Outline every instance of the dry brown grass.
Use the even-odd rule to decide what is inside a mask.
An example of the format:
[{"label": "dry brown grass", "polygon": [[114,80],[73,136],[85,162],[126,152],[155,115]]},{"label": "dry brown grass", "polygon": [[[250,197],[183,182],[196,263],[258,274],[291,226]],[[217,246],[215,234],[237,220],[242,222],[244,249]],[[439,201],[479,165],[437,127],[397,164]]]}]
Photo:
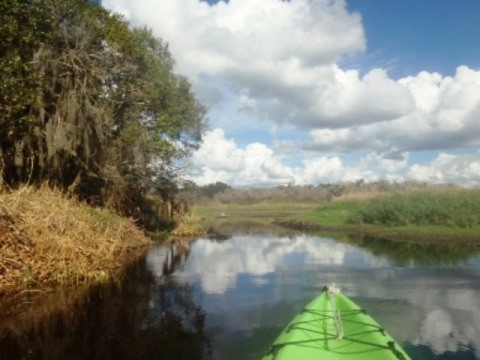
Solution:
[{"label": "dry brown grass", "polygon": [[106,210],[93,208],[74,199],[68,198],[59,191],[44,187],[37,189],[30,187],[23,187],[14,191],[0,191],[0,296],[35,289],[44,290],[60,284],[71,284],[103,281],[120,272],[126,262],[135,257],[143,246],[149,244],[150,240],[137,228],[131,220],[119,217]]},{"label": "dry brown grass", "polygon": [[179,239],[183,239],[196,238],[196,237],[205,235],[205,231],[204,230],[188,221],[187,222],[183,221],[180,221],[174,229],[169,236],[169,240],[171,241]]}]

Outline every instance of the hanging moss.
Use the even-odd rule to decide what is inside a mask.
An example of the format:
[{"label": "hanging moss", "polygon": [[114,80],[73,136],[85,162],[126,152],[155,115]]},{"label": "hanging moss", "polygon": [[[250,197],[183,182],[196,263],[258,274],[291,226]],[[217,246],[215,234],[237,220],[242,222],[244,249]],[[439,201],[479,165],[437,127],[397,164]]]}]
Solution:
[{"label": "hanging moss", "polygon": [[172,199],[178,166],[199,144],[205,123],[205,110],[193,95],[188,80],[174,73],[174,62],[165,43],[154,37],[149,29],[131,29],[125,20],[92,3],[81,0],[4,0],[0,6],[0,29],[6,40],[0,46],[0,74],[2,83],[14,85],[18,90],[15,94],[9,86],[1,87],[0,108],[6,115],[0,118],[0,149],[2,178],[10,186],[26,183],[42,184],[46,181],[99,205],[111,205],[121,213],[141,218],[138,210],[144,206],[146,193],[156,195],[168,202]]}]

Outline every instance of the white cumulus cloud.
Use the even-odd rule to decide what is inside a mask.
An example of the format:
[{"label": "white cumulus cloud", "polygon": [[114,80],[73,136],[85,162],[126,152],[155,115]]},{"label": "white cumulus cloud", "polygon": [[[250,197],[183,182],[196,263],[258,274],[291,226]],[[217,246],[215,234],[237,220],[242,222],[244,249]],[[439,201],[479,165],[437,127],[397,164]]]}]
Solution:
[{"label": "white cumulus cloud", "polygon": [[[453,77],[443,77],[439,74],[423,72],[418,75],[398,80],[397,85],[403,87],[415,104],[409,112],[387,121],[337,129],[314,129],[310,132],[312,141],[308,146],[319,150],[332,149],[339,151],[348,150],[373,149],[380,151],[389,151],[396,149],[401,151],[451,149],[469,146],[479,147],[480,143],[480,72],[461,66]],[[392,101],[396,98],[391,96]]]},{"label": "white cumulus cloud", "polygon": [[412,180],[433,183],[456,183],[468,186],[480,186],[480,152],[472,154],[461,154],[441,153],[430,162],[423,164],[409,164],[410,153],[398,151],[379,153],[374,151],[367,153],[352,165],[347,165],[340,156],[326,155],[305,157],[301,164],[296,166],[289,166],[284,164],[288,158],[276,155],[274,151],[265,144],[253,143],[243,147],[239,146],[233,139],[227,139],[223,130],[216,129],[206,134],[204,143],[194,155],[194,162],[198,165],[201,174],[191,178],[199,184],[203,185],[219,181],[227,183],[233,186],[248,186],[254,184],[262,186],[269,186],[288,183],[299,185],[332,182],[347,182],[362,179],[369,181],[376,181],[383,179],[394,181]]},{"label": "white cumulus cloud", "polygon": [[[346,58],[366,51],[366,38],[360,14],[349,12],[346,0],[238,0],[220,1],[212,5],[199,0],[103,0],[103,6],[126,15],[133,25],[151,27],[155,35],[168,42],[179,72],[189,76],[199,97],[212,109],[214,127],[222,127],[206,134],[204,144],[194,156],[194,163],[204,172],[194,180],[203,183],[221,181],[234,185],[264,185],[291,182],[299,183],[354,180],[359,178],[400,180],[405,177],[427,181],[452,181],[470,185],[479,183],[476,173],[480,143],[480,70],[459,65],[455,74],[450,76],[425,71],[400,79],[393,79],[385,69],[373,66],[366,74],[354,69],[343,69],[339,64]],[[255,138],[267,128],[274,129],[275,143],[289,144],[288,151],[304,157],[293,166],[284,165],[285,158],[280,155],[286,149],[270,145],[269,140]],[[443,152],[429,164],[409,164],[412,154],[423,150]],[[251,135],[251,145],[239,147],[231,136],[240,130]],[[293,129],[308,135],[308,141],[297,141],[283,129]],[[345,154],[363,154],[356,165],[345,165]],[[277,134],[285,134],[283,140]]]},{"label": "white cumulus cloud", "polygon": [[440,153],[436,158],[429,163],[422,165],[416,164],[411,167],[408,175],[411,179],[421,181],[432,183],[458,183],[470,186],[480,186],[480,153],[465,155],[457,155],[444,153]]},{"label": "white cumulus cloud", "polygon": [[281,159],[274,155],[273,150],[260,143],[252,143],[243,148],[238,147],[233,139],[226,139],[224,131],[220,129],[216,129],[206,133],[203,144],[200,148],[194,155],[193,161],[201,169],[201,174],[193,179],[198,183],[202,185],[220,181],[236,186],[243,186],[254,183],[262,185],[271,185],[291,182],[293,178],[292,169],[282,165]]}]

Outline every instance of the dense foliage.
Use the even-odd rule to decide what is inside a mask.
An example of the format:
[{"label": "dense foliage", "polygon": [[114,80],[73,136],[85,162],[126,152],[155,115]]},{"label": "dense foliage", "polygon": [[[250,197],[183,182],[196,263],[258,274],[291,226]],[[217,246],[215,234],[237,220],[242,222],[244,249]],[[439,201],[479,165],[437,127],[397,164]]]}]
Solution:
[{"label": "dense foliage", "polygon": [[174,62],[165,43],[154,37],[148,29],[131,29],[125,20],[92,2],[84,0],[2,0],[0,8],[0,169],[3,181],[10,186],[26,183],[36,184],[47,182],[76,194],[92,203],[111,206],[124,214],[141,218],[145,208],[152,208],[151,194],[159,196],[163,202],[172,202],[177,176],[192,150],[199,145],[205,122],[205,110],[192,93],[190,84],[187,79],[174,73]]}]

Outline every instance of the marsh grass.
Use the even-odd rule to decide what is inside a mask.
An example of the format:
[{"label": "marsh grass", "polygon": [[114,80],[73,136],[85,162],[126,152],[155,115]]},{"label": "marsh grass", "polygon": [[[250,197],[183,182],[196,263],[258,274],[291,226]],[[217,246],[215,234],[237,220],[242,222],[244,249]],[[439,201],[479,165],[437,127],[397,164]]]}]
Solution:
[{"label": "marsh grass", "polygon": [[391,226],[424,225],[438,225],[468,228],[480,225],[480,190],[450,189],[448,190],[437,190],[409,192],[377,197],[359,202],[350,211],[347,222],[353,224],[367,224]]},{"label": "marsh grass", "polygon": [[137,228],[132,220],[120,217],[104,209],[95,209],[74,199],[67,197],[58,190],[53,190],[45,186],[39,189],[24,187],[14,191],[0,191],[0,295],[38,289],[42,291],[57,285],[66,285],[91,282],[101,282],[120,272],[129,259],[133,259],[150,240]]},{"label": "marsh grass", "polygon": [[299,203],[285,202],[287,203],[277,202],[273,203],[264,201],[256,204],[211,204],[207,206],[201,206],[197,205],[192,208],[191,214],[187,217],[187,221],[190,227],[198,229],[204,232],[217,227],[226,222],[231,223],[248,221],[248,222],[271,226],[272,223],[279,219],[302,214],[308,214],[318,208],[318,204],[312,203]]}]

